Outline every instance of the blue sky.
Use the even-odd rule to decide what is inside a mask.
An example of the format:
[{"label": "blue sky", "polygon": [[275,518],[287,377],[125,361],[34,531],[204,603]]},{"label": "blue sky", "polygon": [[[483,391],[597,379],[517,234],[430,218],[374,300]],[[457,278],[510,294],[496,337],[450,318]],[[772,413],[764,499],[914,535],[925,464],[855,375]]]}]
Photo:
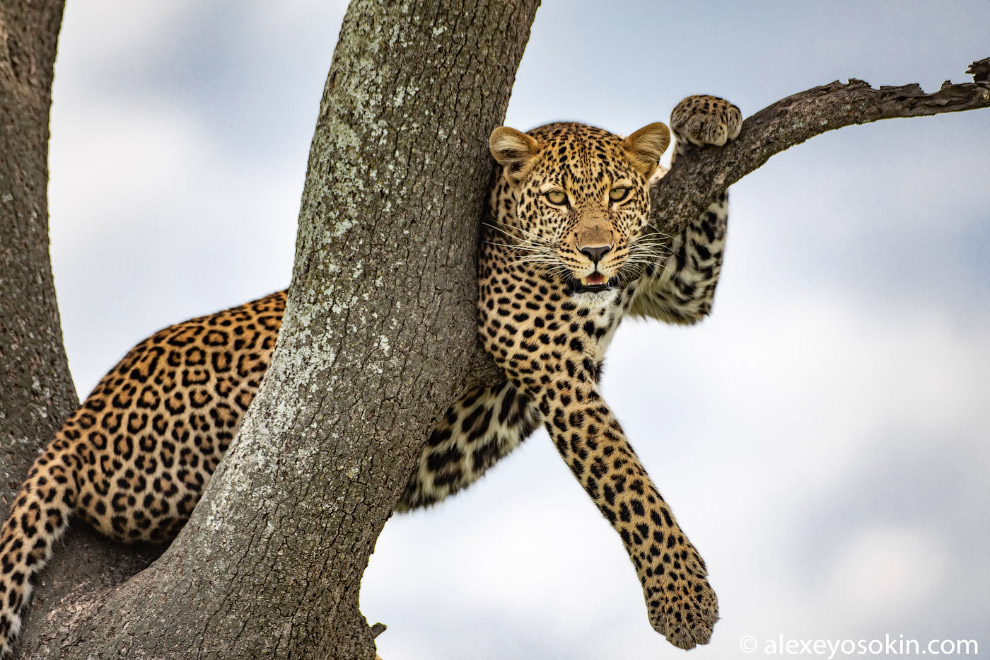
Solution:
[{"label": "blue sky", "polygon": [[[805,639],[976,639],[986,654],[990,555],[990,447],[986,420],[990,386],[990,111],[843,128],[779,155],[733,188],[727,257],[712,319],[693,329],[631,322],[621,328],[609,356],[603,390],[655,480],[709,564],[722,615],[711,644],[690,657],[739,658],[742,637]],[[91,0],[67,5],[54,86],[50,189],[52,256],[71,369],[82,394],[135,342],[164,325],[261,296],[288,284],[305,163],[320,96],[345,4],[312,0],[219,2]],[[750,114],[783,96],[849,76],[888,85],[916,82],[933,91],[945,78],[963,82],[968,63],[990,55],[990,3],[974,2],[547,2],[539,11],[505,122],[522,129],[557,119],[581,120],[622,133],[666,117],[679,99],[692,92],[722,94]],[[639,587],[622,547],[541,432],[473,489],[432,510],[392,519],[380,539],[361,591],[365,616],[389,625],[378,646],[385,659],[680,657],[648,624]]]}]

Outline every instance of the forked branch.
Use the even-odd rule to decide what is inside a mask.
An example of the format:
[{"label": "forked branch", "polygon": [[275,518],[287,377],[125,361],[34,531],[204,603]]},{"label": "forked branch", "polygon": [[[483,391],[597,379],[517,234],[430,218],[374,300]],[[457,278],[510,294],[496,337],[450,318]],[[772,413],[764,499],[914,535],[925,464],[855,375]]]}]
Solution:
[{"label": "forked branch", "polygon": [[863,124],[890,118],[924,116],[990,107],[990,58],[973,63],[967,72],[973,75],[976,82],[959,84],[943,83],[941,89],[931,94],[925,93],[918,84],[875,89],[862,80],[851,79],[846,83],[834,82],[793,95],[776,102],[746,119],[738,139],[724,147],[700,149],[678,158],[675,167],[655,185],[653,192],[653,221],[667,235],[676,235],[718,195],[747,174],[759,168],[773,155],[825,132],[854,124]]}]

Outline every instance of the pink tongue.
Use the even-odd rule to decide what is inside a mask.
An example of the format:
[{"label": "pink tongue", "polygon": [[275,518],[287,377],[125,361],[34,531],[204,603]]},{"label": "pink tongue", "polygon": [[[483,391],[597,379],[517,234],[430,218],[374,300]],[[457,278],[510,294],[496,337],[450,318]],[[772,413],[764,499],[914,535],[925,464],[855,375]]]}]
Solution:
[{"label": "pink tongue", "polygon": [[596,285],[603,284],[605,280],[604,276],[599,273],[594,273],[586,278],[586,283],[592,285]]}]

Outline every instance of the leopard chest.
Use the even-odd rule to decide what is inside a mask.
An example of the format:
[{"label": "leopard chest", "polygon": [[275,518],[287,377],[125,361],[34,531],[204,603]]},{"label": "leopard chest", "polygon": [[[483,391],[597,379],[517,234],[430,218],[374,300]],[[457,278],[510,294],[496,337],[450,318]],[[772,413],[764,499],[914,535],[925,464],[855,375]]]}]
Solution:
[{"label": "leopard chest", "polygon": [[566,372],[581,368],[596,373],[622,316],[629,294],[624,288],[588,293],[572,294],[566,282],[520,260],[494,260],[482,265],[479,294],[479,327],[482,343],[511,378],[534,383],[556,372]]}]

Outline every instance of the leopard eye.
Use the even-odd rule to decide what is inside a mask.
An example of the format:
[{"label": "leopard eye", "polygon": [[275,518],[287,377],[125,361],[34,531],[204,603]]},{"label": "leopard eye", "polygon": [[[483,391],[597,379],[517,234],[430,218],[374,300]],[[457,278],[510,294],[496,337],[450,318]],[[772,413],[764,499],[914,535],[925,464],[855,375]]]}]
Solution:
[{"label": "leopard eye", "polygon": [[567,205],[568,202],[566,193],[560,190],[552,190],[545,193],[545,197],[551,204],[559,206]]},{"label": "leopard eye", "polygon": [[629,187],[617,187],[610,190],[609,194],[609,198],[611,202],[617,203],[625,200],[628,196],[631,190]]}]

